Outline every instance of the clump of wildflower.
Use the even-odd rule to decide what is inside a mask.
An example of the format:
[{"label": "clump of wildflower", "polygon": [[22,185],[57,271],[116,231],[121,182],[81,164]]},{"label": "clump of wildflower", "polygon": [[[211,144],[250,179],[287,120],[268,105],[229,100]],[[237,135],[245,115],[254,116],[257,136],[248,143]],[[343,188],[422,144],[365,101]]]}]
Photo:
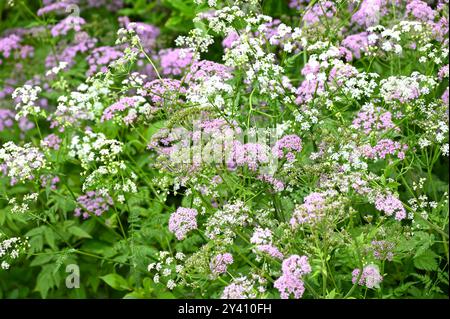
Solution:
[{"label": "clump of wildflower", "polygon": [[17,145],[12,142],[6,142],[0,150],[0,164],[6,172],[6,175],[11,178],[11,184],[17,184],[15,183],[34,179],[36,173],[47,166],[44,154],[37,148],[28,143],[22,147]]},{"label": "clump of wildflower", "polygon": [[41,146],[44,148],[59,150],[62,139],[58,136],[57,135],[52,133],[44,138],[41,142]]},{"label": "clump of wildflower", "polygon": [[296,227],[297,225],[301,225],[305,223],[309,223],[317,221],[321,219],[324,215],[326,211],[326,199],[325,194],[321,193],[314,192],[305,197],[303,204],[296,207],[294,211],[293,215],[290,221],[291,226]]},{"label": "clump of wildflower", "polygon": [[94,49],[87,59],[89,66],[89,68],[87,72],[87,76],[92,76],[98,72],[106,73],[108,70],[108,66],[111,62],[123,57],[123,53],[115,48],[108,46],[98,47],[98,48]]},{"label": "clump of wildflower", "polygon": [[232,154],[227,164],[232,170],[236,165],[241,167],[246,165],[251,171],[255,171],[262,165],[270,163],[270,152],[268,146],[263,144],[255,143],[249,143],[243,144],[239,141],[235,141],[233,145]]},{"label": "clump of wildflower", "polygon": [[205,235],[212,240],[219,239],[224,243],[229,243],[231,244],[236,235],[235,230],[238,227],[242,227],[248,224],[251,220],[249,213],[249,208],[241,201],[236,201],[236,202],[224,205],[222,209],[217,211],[207,220],[206,224],[206,228]]},{"label": "clump of wildflower", "polygon": [[15,90],[11,97],[17,101],[17,103],[15,107],[18,112],[15,117],[17,120],[28,115],[40,115],[45,113],[40,106],[36,105],[36,101],[38,100],[38,94],[43,90],[38,86],[25,85],[22,87],[20,87]]},{"label": "clump of wildflower", "polygon": [[406,103],[414,100],[421,96],[429,93],[431,88],[436,85],[436,81],[431,77],[426,76],[421,74],[417,72],[413,72],[410,77],[404,76],[392,76],[386,79],[381,80],[380,85],[381,86],[380,91],[381,95],[387,103],[391,103],[397,101],[401,103]]},{"label": "clump of wildflower", "polygon": [[405,144],[401,144],[400,142],[394,141],[390,139],[383,139],[378,141],[376,145],[372,147],[370,145],[366,145],[362,146],[362,152],[364,156],[370,159],[385,159],[387,155],[393,155],[400,159],[405,159],[405,151],[408,150],[408,146]]},{"label": "clump of wildflower", "polygon": [[8,202],[11,208],[11,213],[16,214],[25,214],[29,212],[30,210],[30,205],[34,203],[36,203],[38,197],[38,193],[31,193],[23,196],[22,201],[21,203],[18,202],[16,198],[11,198]]},{"label": "clump of wildflower", "polygon": [[[16,60],[23,59],[33,56],[34,52],[34,48],[28,45],[24,45],[21,43],[23,39],[19,36],[15,34],[10,35],[5,37],[0,38],[0,53],[5,59],[12,58]],[[1,66],[4,60],[0,59],[0,64]]]},{"label": "clump of wildflower", "polygon": [[295,161],[295,153],[301,151],[302,147],[301,138],[296,135],[287,135],[282,138],[278,140],[272,150],[273,153],[276,157],[281,158],[285,157],[290,162]]},{"label": "clump of wildflower", "polygon": [[372,248],[374,258],[380,260],[385,260],[392,261],[394,256],[393,251],[394,247],[395,247],[393,242],[382,240],[376,241],[378,240],[373,240],[371,243],[371,250]]},{"label": "clump of wildflower", "polygon": [[14,125],[15,117],[15,113],[12,111],[8,109],[0,109],[0,132],[4,131],[6,129],[10,128]]},{"label": "clump of wildflower", "polygon": [[[342,42],[342,47],[347,49],[350,50],[350,51],[354,58],[359,59],[361,58],[362,54],[366,53],[369,49],[368,34],[367,32],[360,32],[362,33],[353,34],[346,37]],[[350,59],[347,58],[347,60],[352,60],[350,56]]]},{"label": "clump of wildflower", "polygon": [[177,252],[174,257],[169,252],[165,251],[160,251],[158,255],[158,262],[150,263],[147,268],[149,272],[154,272],[153,278],[153,282],[157,284],[164,284],[169,290],[173,290],[176,286],[184,284],[185,282],[181,276],[184,271],[185,266],[181,263],[186,259],[185,255],[181,252]]},{"label": "clump of wildflower", "polygon": [[143,96],[136,96],[134,97],[123,97],[118,101],[113,104],[105,109],[101,118],[101,122],[113,119],[118,121],[119,123],[123,122],[125,125],[129,125],[136,121],[138,117],[141,113],[144,113],[152,107],[148,104]]},{"label": "clump of wildflower", "polygon": [[425,22],[432,21],[434,20],[436,13],[431,7],[429,7],[427,3],[419,0],[411,0],[406,6],[406,15],[410,14],[411,15],[417,19]]},{"label": "clump of wildflower", "polygon": [[255,299],[261,294],[265,292],[265,288],[266,280],[260,276],[253,273],[250,279],[248,276],[244,276],[238,277],[233,279],[232,283],[226,286],[221,296],[221,299]]},{"label": "clump of wildflower", "polygon": [[177,240],[183,240],[186,236],[189,231],[197,229],[197,222],[196,218],[198,213],[196,209],[189,208],[179,207],[175,212],[171,214],[169,221],[169,230],[176,235]]},{"label": "clump of wildflower", "polygon": [[157,79],[150,82],[145,83],[142,90],[138,90],[139,94],[145,97],[149,97],[153,104],[159,107],[167,106],[168,107],[178,102],[180,98],[180,94],[186,93],[186,88],[181,85],[181,81],[174,79]]},{"label": "clump of wildflower", "polygon": [[322,18],[323,19],[329,19],[333,17],[336,13],[336,6],[333,2],[329,1],[320,1],[320,3],[315,4],[313,7],[306,11],[305,15],[304,15],[303,19],[306,23],[307,24],[311,24],[320,23]]},{"label": "clump of wildflower", "polygon": [[0,234],[0,238],[2,241],[0,241],[0,268],[4,270],[8,270],[10,268],[13,261],[18,259],[21,255],[25,253],[28,247],[30,247],[27,239],[17,237],[13,237],[5,239],[1,238],[4,235]]},{"label": "clump of wildflower", "polygon": [[62,20],[52,27],[51,32],[51,36],[56,37],[61,35],[65,35],[71,30],[77,32],[81,31],[81,26],[85,24],[86,23],[84,19],[80,17],[74,16],[68,16],[68,17]]},{"label": "clump of wildflower", "polygon": [[130,22],[130,19],[125,16],[123,17],[119,17],[119,21],[122,26],[128,29],[129,28],[133,30],[139,37],[142,45],[145,50],[149,51],[155,48],[157,38],[160,33],[160,29],[153,25],[141,22]]},{"label": "clump of wildflower", "polygon": [[283,261],[282,266],[282,276],[277,279],[274,284],[274,287],[278,289],[280,293],[281,299],[288,299],[291,294],[293,294],[295,299],[300,299],[303,295],[305,290],[304,285],[302,278],[305,275],[311,272],[311,268],[308,261],[308,257],[304,256],[293,255]]},{"label": "clump of wildflower", "polygon": [[56,190],[57,188],[57,183],[61,182],[60,181],[60,178],[57,176],[45,175],[41,175],[40,177],[41,183],[41,187],[48,187],[52,190]]},{"label": "clump of wildflower", "polygon": [[375,201],[375,205],[376,209],[383,212],[388,216],[394,215],[396,220],[400,221],[406,218],[406,211],[401,201],[396,197],[395,198],[392,194],[384,195],[381,194],[376,197]]},{"label": "clump of wildflower", "polygon": [[351,21],[363,27],[368,27],[379,24],[380,20],[387,12],[386,6],[389,0],[363,0],[357,12],[352,16]]},{"label": "clump of wildflower", "polygon": [[224,254],[219,254],[214,257],[210,263],[210,269],[214,276],[215,275],[219,275],[227,272],[227,266],[233,263],[233,256],[229,253],[222,253]]},{"label": "clump of wildflower", "polygon": [[91,131],[86,131],[85,135],[81,138],[78,136],[74,136],[71,142],[69,155],[73,157],[78,157],[80,160],[83,167],[85,168],[94,163],[108,164],[115,160],[122,151],[122,143],[116,140],[112,140],[106,139],[106,136],[102,133],[95,133]]},{"label": "clump of wildflower", "polygon": [[77,199],[77,204],[78,206],[75,210],[74,215],[78,217],[81,216],[85,219],[89,218],[91,214],[98,216],[100,216],[104,213],[108,211],[111,206],[113,205],[113,201],[106,190],[99,190],[95,191],[89,191],[84,195],[79,196]]},{"label": "clump of wildflower", "polygon": [[162,74],[167,75],[181,75],[189,65],[191,65],[193,61],[193,52],[189,49],[184,49],[178,48],[176,49],[167,49],[159,51],[160,58],[160,62],[162,70]]},{"label": "clump of wildflower", "polygon": [[392,112],[387,111],[380,107],[376,107],[371,103],[363,105],[363,106],[354,119],[352,123],[352,127],[359,130],[363,131],[366,135],[374,131],[379,132],[383,132],[387,131],[391,129],[398,130],[396,126],[392,121]]},{"label": "clump of wildflower", "polygon": [[271,184],[275,192],[280,192],[284,190],[285,188],[285,184],[280,180],[269,174],[262,174],[257,177],[257,179],[268,183]]},{"label": "clump of wildflower", "polygon": [[273,241],[272,239],[273,235],[271,230],[267,228],[263,229],[258,226],[254,231],[254,232],[250,240],[251,243],[255,245],[254,251],[266,254],[272,257],[272,258],[281,259],[283,258],[283,254],[278,250],[278,248],[273,245]]},{"label": "clump of wildflower", "polygon": [[379,288],[380,284],[383,280],[383,276],[380,274],[378,266],[374,265],[368,265],[363,268],[363,271],[361,275],[361,277],[360,274],[360,269],[354,269],[352,273],[352,282],[354,285],[357,281],[360,275],[360,278],[358,282],[358,285],[363,286],[365,286],[370,289],[375,288]]}]

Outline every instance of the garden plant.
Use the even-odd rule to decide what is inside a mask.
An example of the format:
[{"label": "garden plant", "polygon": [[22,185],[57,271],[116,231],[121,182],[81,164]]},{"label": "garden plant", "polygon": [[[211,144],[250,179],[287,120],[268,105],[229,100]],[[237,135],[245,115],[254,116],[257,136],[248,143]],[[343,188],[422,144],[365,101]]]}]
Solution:
[{"label": "garden plant", "polygon": [[448,194],[449,178],[449,7],[448,0],[342,0],[0,0],[0,298],[155,298],[344,299],[448,298],[449,280]]}]

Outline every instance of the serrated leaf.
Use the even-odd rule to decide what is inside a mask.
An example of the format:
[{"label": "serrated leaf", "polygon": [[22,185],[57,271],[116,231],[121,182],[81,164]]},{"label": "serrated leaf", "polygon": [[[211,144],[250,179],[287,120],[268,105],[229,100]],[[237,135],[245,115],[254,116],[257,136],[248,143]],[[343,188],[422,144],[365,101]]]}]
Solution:
[{"label": "serrated leaf", "polygon": [[413,261],[416,268],[423,270],[430,271],[436,270],[438,268],[438,264],[436,260],[436,254],[431,251],[428,251],[416,257],[415,257]]}]

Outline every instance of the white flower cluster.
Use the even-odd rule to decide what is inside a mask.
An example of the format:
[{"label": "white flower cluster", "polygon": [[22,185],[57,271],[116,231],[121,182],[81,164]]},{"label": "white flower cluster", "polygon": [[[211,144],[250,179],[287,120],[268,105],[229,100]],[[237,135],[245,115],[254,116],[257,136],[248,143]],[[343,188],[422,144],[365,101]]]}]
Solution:
[{"label": "white flower cluster", "polygon": [[[424,55],[418,59],[420,63],[424,63],[428,61],[432,61],[438,65],[447,61],[448,61],[449,49],[448,47],[442,47],[436,48],[434,43],[428,43],[418,48],[418,51],[422,53]],[[448,70],[447,72],[447,78],[448,76]]]},{"label": "white flower cluster", "polygon": [[38,193],[30,193],[32,194],[28,194],[23,197],[22,203],[17,203],[17,199],[15,198],[11,198],[8,202],[11,207],[11,213],[16,214],[24,214],[30,210],[29,205],[34,202],[36,202],[38,197]]},{"label": "white flower cluster", "polygon": [[180,47],[191,48],[194,53],[194,60],[199,60],[199,53],[203,52],[207,52],[210,45],[214,43],[214,38],[205,31],[201,29],[194,29],[189,31],[189,36],[180,36],[175,40],[175,44]]},{"label": "white flower cluster", "polygon": [[268,280],[256,274],[252,274],[251,276],[244,276],[238,277],[233,279],[232,283],[227,286],[224,290],[222,294],[221,299],[250,299],[261,298],[261,294],[265,293],[266,289],[265,286]]},{"label": "white flower cluster", "polygon": [[384,100],[388,103],[400,102],[403,103],[414,100],[422,96],[430,93],[431,89],[435,87],[437,83],[433,77],[428,76],[421,74],[418,72],[413,72],[410,77],[404,76],[390,76],[389,78],[381,80],[380,85],[380,94]]},{"label": "white flower cluster", "polygon": [[[231,1],[226,1],[229,3],[237,6],[241,6],[246,4],[255,5],[259,4],[259,0],[233,0]],[[194,0],[195,3],[199,5],[201,5],[207,3],[209,7],[213,7],[217,6],[217,0]]]},{"label": "white flower cluster", "polygon": [[183,280],[181,275],[185,267],[181,263],[185,260],[185,256],[182,252],[177,252],[173,258],[168,251],[159,251],[159,261],[156,263],[152,263],[148,265],[148,271],[150,272],[154,271],[155,275],[153,276],[153,280],[156,284],[164,282],[164,283],[169,290],[173,290],[177,285],[183,284]]},{"label": "white flower cluster", "polygon": [[368,51],[375,53],[380,49],[386,53],[392,52],[393,53],[399,55],[404,51],[401,43],[411,41],[416,44],[419,48],[423,46],[433,38],[431,35],[431,31],[426,23],[417,21],[401,21],[390,29],[380,25],[374,26],[367,29],[369,33],[368,37],[369,45]]},{"label": "white flower cluster", "polygon": [[361,99],[365,97],[370,97],[378,86],[377,82],[375,80],[379,75],[375,73],[370,73],[362,72],[356,74],[356,75],[346,79],[342,79],[343,82],[341,87],[336,88],[336,91],[344,93],[348,97],[350,97],[357,100]]},{"label": "white flower cluster", "polygon": [[262,37],[257,39],[248,33],[240,35],[239,40],[235,41],[230,49],[227,50],[224,56],[225,65],[235,68],[240,68],[246,71],[246,81],[253,83],[258,86],[260,94],[268,94],[273,99],[288,94],[282,84],[282,80],[284,73],[284,69],[276,63],[276,58],[273,53],[269,53],[264,49],[265,45],[265,41]]},{"label": "white flower cluster", "polygon": [[104,107],[101,100],[111,92],[108,86],[113,84],[113,80],[104,80],[94,79],[87,84],[81,84],[76,91],[71,92],[69,96],[60,96],[58,99],[58,106],[52,118],[53,122],[63,126],[75,125],[79,122],[85,120],[93,120],[101,115]]},{"label": "white flower cluster", "polygon": [[63,70],[68,66],[68,63],[64,61],[60,61],[58,65],[52,68],[48,71],[46,72],[46,76],[56,75]]},{"label": "white flower cluster", "polygon": [[225,83],[224,79],[217,75],[213,75],[213,76],[205,78],[194,85],[187,91],[186,98],[190,103],[204,107],[212,107],[220,109],[225,109],[225,101],[224,96],[232,93],[233,89],[231,85]]},{"label": "white flower cluster", "polygon": [[15,117],[17,120],[23,117],[30,115],[34,115],[36,116],[41,115],[45,115],[45,111],[35,104],[38,99],[38,94],[43,90],[38,86],[25,85],[16,89],[12,94],[12,98],[19,101],[14,108],[18,111]]},{"label": "white flower cluster", "polygon": [[218,239],[224,244],[232,244],[233,240],[236,236],[236,231],[238,227],[242,227],[252,222],[252,219],[249,215],[250,209],[241,201],[237,201],[233,203],[224,205],[222,209],[217,211],[210,217],[206,223],[206,228],[205,235],[212,240]]},{"label": "white flower cluster", "polygon": [[34,147],[29,142],[22,147],[17,145],[10,141],[3,145],[3,146],[0,150],[0,162],[4,164],[6,168],[7,174],[11,179],[12,184],[28,180],[32,180],[35,176],[34,173],[46,167],[46,160],[44,155],[38,148]]},{"label": "white flower cluster", "polygon": [[76,157],[81,160],[81,164],[85,169],[94,163],[108,164],[117,159],[118,155],[122,152],[123,145],[120,141],[106,139],[106,136],[102,133],[95,133],[91,131],[87,131],[83,137],[75,136],[72,139],[70,147],[69,156]]},{"label": "white flower cluster", "polygon": [[[0,262],[1,260],[0,267],[1,269],[6,270],[10,268],[12,261],[17,259],[20,255],[20,254],[24,253],[29,244],[27,240],[16,237],[13,237],[0,241]],[[0,234],[0,238],[4,235]]]},{"label": "white flower cluster", "polygon": [[441,151],[444,156],[449,156],[449,139],[448,132],[449,134],[448,113],[448,106],[436,103],[428,103],[422,99],[420,99],[416,101],[415,100],[416,112],[412,114],[420,114],[425,118],[414,117],[414,122],[420,126],[424,131],[419,138],[418,143],[420,148],[425,148],[431,145],[436,144],[441,145]]}]

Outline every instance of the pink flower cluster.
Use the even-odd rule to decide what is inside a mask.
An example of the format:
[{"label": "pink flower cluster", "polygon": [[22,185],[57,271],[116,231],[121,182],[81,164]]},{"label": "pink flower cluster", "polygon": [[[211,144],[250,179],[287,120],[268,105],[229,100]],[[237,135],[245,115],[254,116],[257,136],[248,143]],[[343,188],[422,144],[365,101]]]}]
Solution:
[{"label": "pink flower cluster", "polygon": [[222,274],[227,272],[227,266],[233,263],[233,256],[229,253],[223,253],[225,254],[220,254],[216,255],[210,263],[210,267],[211,271],[214,275],[217,275]]},{"label": "pink flower cluster", "polygon": [[401,201],[397,198],[392,195],[378,195],[375,200],[375,205],[376,209],[383,212],[388,216],[390,216],[395,215],[395,219],[399,221],[404,219],[405,217],[406,219],[406,211]]},{"label": "pink flower cluster", "polygon": [[76,32],[82,31],[81,30],[81,26],[85,24],[86,23],[84,19],[80,17],[72,16],[70,16],[62,20],[54,26],[52,27],[51,31],[51,35],[54,37],[65,35],[70,31],[72,30]]},{"label": "pink flower cluster", "polygon": [[418,0],[411,0],[406,6],[406,15],[410,14],[411,15],[417,19],[426,22],[433,21],[435,17],[436,13],[426,2]]},{"label": "pink flower cluster", "polygon": [[277,141],[272,149],[273,154],[280,159],[284,157],[290,162],[295,161],[295,156],[294,152],[300,152],[302,149],[302,142],[300,137],[296,135],[287,135]]},{"label": "pink flower cluster", "polygon": [[4,130],[13,126],[14,124],[15,119],[15,115],[14,112],[8,109],[0,109],[0,132]]},{"label": "pink flower cluster", "polygon": [[[353,34],[348,36],[343,40],[341,45],[345,48],[349,50],[350,50],[353,55],[354,58],[359,59],[361,58],[361,54],[367,51],[368,49],[369,44],[368,39],[368,33],[366,32],[360,32],[362,33]],[[346,60],[350,60],[352,59],[348,59]]]},{"label": "pink flower cluster", "polygon": [[160,106],[164,106],[165,101],[172,101],[181,94],[185,94],[186,90],[181,84],[181,81],[174,79],[165,78],[163,79],[158,79],[148,82],[144,84],[144,89],[143,96],[148,96],[153,104]]},{"label": "pink flower cluster", "polygon": [[358,11],[352,16],[351,21],[361,26],[366,27],[370,27],[379,24],[380,19],[384,16],[387,12],[386,6],[389,0],[363,0],[360,6]]},{"label": "pink flower cluster", "polygon": [[[128,109],[132,109],[136,106],[137,102],[136,98],[130,97],[121,97],[120,100],[105,109],[101,118],[101,122],[107,121],[112,119],[115,117],[116,113],[123,112]],[[128,115],[123,118],[124,123],[128,125],[134,122],[137,116],[137,112],[129,112]]]},{"label": "pink flower cluster", "polygon": [[109,208],[113,205],[113,201],[111,197],[107,194],[103,194],[99,191],[89,191],[84,195],[82,195],[77,198],[77,203],[80,207],[76,207],[74,214],[77,218],[81,216],[85,219],[89,218],[91,214],[95,214],[97,216],[101,216],[105,212],[109,210]]},{"label": "pink flower cluster", "polygon": [[217,76],[224,80],[232,79],[232,75],[231,73],[232,69],[222,64],[206,60],[200,60],[202,61],[197,61],[192,64],[189,72],[186,76],[185,81],[189,83],[201,80],[205,80],[213,76]]},{"label": "pink flower cluster", "polygon": [[365,134],[369,134],[373,131],[379,131],[383,132],[392,129],[399,130],[396,126],[392,121],[392,116],[391,112],[387,111],[380,107],[375,107],[371,104],[366,104],[358,113],[356,117],[352,123],[352,127],[359,130],[362,130]]},{"label": "pink flower cluster", "polygon": [[157,39],[160,34],[160,29],[153,25],[141,22],[135,22],[131,23],[130,19],[125,16],[118,18],[120,25],[126,29],[135,31],[139,38],[144,49],[149,51],[155,48]]},{"label": "pink flower cluster", "polygon": [[292,217],[290,221],[291,226],[294,227],[301,224],[313,222],[321,219],[324,214],[324,211],[326,207],[325,202],[326,199],[322,193],[313,192],[304,198],[304,203],[295,209]]},{"label": "pink flower cluster", "polygon": [[282,180],[277,179],[273,176],[268,174],[263,174],[256,177],[260,180],[268,183],[272,185],[275,192],[280,192],[284,190],[285,189],[285,185]]},{"label": "pink flower cluster", "polygon": [[62,139],[56,135],[52,133],[44,138],[41,143],[42,146],[50,149],[59,150],[60,146],[60,144],[62,141]]},{"label": "pink flower cluster", "polygon": [[89,55],[87,59],[89,66],[89,68],[87,72],[87,76],[91,76],[98,72],[103,72],[103,73],[107,72],[109,63],[121,57],[123,54],[122,52],[112,47],[108,46],[102,46],[104,47],[99,47],[93,50],[91,54]]},{"label": "pink flower cluster", "polygon": [[283,261],[282,266],[282,276],[277,279],[274,284],[274,287],[278,289],[280,293],[281,299],[288,299],[292,293],[296,299],[301,298],[305,290],[304,285],[302,278],[305,275],[311,272],[311,268],[308,261],[308,257],[304,256],[293,255]]},{"label": "pink flower cluster", "polygon": [[405,159],[405,151],[408,150],[408,146],[405,144],[401,144],[400,142],[394,141],[390,139],[383,139],[378,141],[374,148],[369,145],[365,145],[362,147],[362,151],[365,156],[370,159],[385,159],[387,155],[396,155],[400,159]]},{"label": "pink flower cluster", "polygon": [[267,228],[263,229],[258,227],[255,230],[250,240],[251,244],[255,244],[256,251],[264,253],[272,257],[277,259],[281,259],[285,256],[278,250],[278,248],[273,245],[272,240],[272,234],[271,230]]},{"label": "pink flower cluster", "polygon": [[302,69],[301,74],[305,76],[305,79],[298,88],[296,92],[297,97],[295,102],[298,104],[301,104],[309,101],[317,94],[325,91],[325,77],[319,77],[320,67],[320,63],[314,60],[307,63]]},{"label": "pink flower cluster", "polygon": [[167,75],[181,75],[184,71],[193,61],[193,50],[188,49],[175,48],[177,49],[164,49],[159,52],[161,68],[162,68],[162,74]]},{"label": "pink flower cluster", "polygon": [[[378,267],[374,265],[368,265],[363,268],[363,271],[359,280],[358,283],[361,286],[365,286],[370,289],[374,288],[378,288],[380,283],[382,282],[383,278],[379,271]],[[360,269],[354,269],[352,273],[352,282],[354,285],[357,281],[360,274]]]},{"label": "pink flower cluster", "polygon": [[52,54],[47,56],[45,63],[47,68],[51,68],[58,65],[59,62],[64,62],[68,63],[68,66],[72,66],[75,62],[75,58],[78,53],[85,53],[93,49],[97,43],[97,39],[90,37],[85,31],[76,33],[72,44],[68,46],[60,53],[56,55],[56,56]]},{"label": "pink flower cluster", "polygon": [[[28,57],[32,57],[34,53],[34,48],[28,45],[21,44],[22,38],[17,35],[13,34],[5,37],[0,38],[0,57],[1,55],[6,59],[11,57],[17,60],[21,59],[25,59]],[[2,63],[2,59],[0,59],[0,66]]]},{"label": "pink flower cluster", "polygon": [[314,5],[311,9],[307,10],[303,18],[303,19],[307,24],[311,24],[318,23],[322,20],[319,18],[323,16],[323,19],[329,19],[333,17],[335,15],[336,11],[336,5],[331,1],[320,1],[320,2]]},{"label": "pink flower cluster", "polygon": [[228,164],[229,168],[233,169],[236,165],[241,167],[246,166],[252,171],[256,171],[261,164],[267,164],[269,161],[269,156],[267,148],[263,144],[255,143],[249,143],[243,144],[238,141],[233,142],[232,159]]},{"label": "pink flower cluster", "polygon": [[171,214],[169,221],[169,230],[175,235],[178,240],[183,240],[188,232],[192,230],[197,229],[197,222],[196,217],[198,213],[196,209],[187,208],[179,207],[175,212]]},{"label": "pink flower cluster", "polygon": [[387,241],[383,240],[377,241],[375,240],[371,242],[373,253],[374,258],[378,259],[379,260],[385,260],[392,261],[394,256],[393,251],[394,247],[394,243]]},{"label": "pink flower cluster", "polygon": [[60,178],[57,176],[45,175],[41,175],[40,179],[41,181],[41,186],[44,188],[48,186],[52,190],[56,190],[57,188],[56,184],[60,182]]}]

